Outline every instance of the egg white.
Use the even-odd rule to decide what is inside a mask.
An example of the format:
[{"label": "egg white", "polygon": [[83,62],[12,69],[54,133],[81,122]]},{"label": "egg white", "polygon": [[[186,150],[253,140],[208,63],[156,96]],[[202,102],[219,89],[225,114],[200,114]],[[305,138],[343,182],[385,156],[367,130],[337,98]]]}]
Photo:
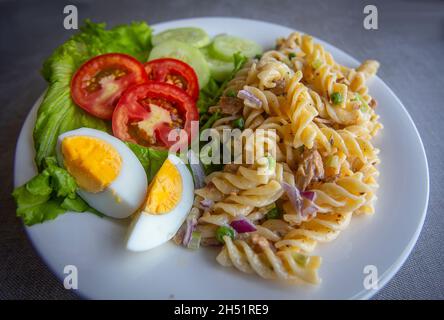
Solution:
[{"label": "egg white", "polygon": [[77,193],[83,199],[93,208],[108,216],[121,219],[129,216],[139,209],[145,199],[147,188],[147,181],[146,174],[143,167],[138,159],[128,146],[118,139],[104,132],[89,128],[81,128],[61,134],[58,138],[56,149],[57,158],[60,165],[64,167],[63,156],[61,150],[61,144],[64,138],[72,136],[86,136],[99,139],[111,145],[119,154],[121,158],[121,166],[119,174],[113,182],[103,191],[96,193],[89,192],[78,188]]},{"label": "egg white", "polygon": [[181,197],[177,205],[169,212],[164,214],[158,215],[151,214],[147,212],[140,212],[134,217],[129,229],[127,244],[127,249],[133,251],[144,251],[158,246],[170,240],[176,233],[186,218],[192,206],[194,198],[194,184],[191,174],[183,161],[175,155],[170,154],[168,158],[177,168],[182,179],[182,192]]}]

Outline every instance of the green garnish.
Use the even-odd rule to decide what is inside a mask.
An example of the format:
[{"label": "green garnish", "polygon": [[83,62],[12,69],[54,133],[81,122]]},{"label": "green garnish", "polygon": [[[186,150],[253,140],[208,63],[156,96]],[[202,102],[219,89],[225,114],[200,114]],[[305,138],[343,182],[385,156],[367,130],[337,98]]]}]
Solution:
[{"label": "green garnish", "polygon": [[281,215],[281,212],[277,206],[274,207],[274,208],[267,212],[266,217],[268,219],[279,219]]},{"label": "green garnish", "polygon": [[244,129],[245,122],[243,118],[244,117],[240,117],[232,121],[232,125],[234,128],[238,128],[242,130]]},{"label": "green garnish", "polygon": [[355,95],[357,99],[361,102],[361,105],[360,110],[363,112],[367,112],[369,109],[370,108],[367,103],[359,93],[356,93]]},{"label": "green garnish", "polygon": [[202,237],[201,233],[197,231],[193,231],[191,237],[191,238],[187,246],[190,249],[196,250],[197,249],[200,247],[201,237]]},{"label": "green garnish", "polygon": [[341,104],[343,102],[343,98],[342,94],[338,92],[334,92],[331,96],[331,101],[332,99],[333,104],[338,105],[336,104]]},{"label": "green garnish", "polygon": [[228,97],[234,97],[232,98],[236,97],[236,93],[235,90],[231,89],[228,89],[226,93],[224,94]]},{"label": "green garnish", "polygon": [[234,239],[235,235],[235,233],[234,229],[228,226],[220,226],[216,231],[216,239],[221,243],[225,243],[225,242],[223,238],[225,236],[231,237],[229,238]]},{"label": "green garnish", "polygon": [[290,52],[288,55],[288,57],[291,61],[291,59],[296,57],[296,54],[294,52]]},{"label": "green garnish", "polygon": [[293,258],[297,264],[301,266],[301,267],[305,267],[307,265],[309,257],[305,255],[298,253],[293,253]]},{"label": "green garnish", "polygon": [[268,164],[268,169],[272,171],[274,171],[276,167],[276,160],[275,158],[271,156],[267,156]]},{"label": "green garnish", "polygon": [[260,60],[262,58],[262,54],[256,54],[254,57],[255,59]]}]

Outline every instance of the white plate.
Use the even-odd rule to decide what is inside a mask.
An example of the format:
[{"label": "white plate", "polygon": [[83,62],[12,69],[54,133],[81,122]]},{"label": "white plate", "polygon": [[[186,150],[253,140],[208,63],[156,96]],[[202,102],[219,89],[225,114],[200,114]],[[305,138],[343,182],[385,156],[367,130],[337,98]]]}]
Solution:
[{"label": "white plate", "polygon": [[[323,280],[321,285],[286,286],[241,273],[235,269],[222,267],[215,262],[216,250],[204,249],[193,252],[169,243],[146,253],[132,253],[125,250],[123,245],[126,223],[110,219],[102,219],[90,214],[66,214],[53,221],[27,228],[27,232],[35,247],[53,272],[62,280],[64,265],[75,265],[78,269],[79,286],[78,293],[87,298],[186,299],[329,299],[370,298],[377,290],[365,290],[363,283],[365,275],[363,271],[366,265],[373,265],[377,267],[380,288],[397,272],[411,251],[419,235],[425,217],[429,192],[429,177],[426,156],[419,134],[411,118],[399,99],[394,94],[378,77],[369,84],[371,93],[379,102],[378,111],[385,127],[374,143],[381,149],[381,159],[378,198],[375,215],[371,217],[354,217],[348,229],[341,234],[336,241],[319,246],[316,252],[324,258],[320,273]],[[288,35],[292,30],[286,27],[258,21],[228,18],[199,18],[167,22],[153,26],[156,32],[166,29],[185,26],[196,26],[204,29],[212,36],[222,32],[252,39],[266,47],[272,47],[276,38]],[[33,158],[32,130],[39,101],[37,101],[23,126],[17,145],[15,163],[15,186],[23,184],[36,173]],[[332,45],[322,42],[339,62],[351,66],[357,66],[357,61]]]}]

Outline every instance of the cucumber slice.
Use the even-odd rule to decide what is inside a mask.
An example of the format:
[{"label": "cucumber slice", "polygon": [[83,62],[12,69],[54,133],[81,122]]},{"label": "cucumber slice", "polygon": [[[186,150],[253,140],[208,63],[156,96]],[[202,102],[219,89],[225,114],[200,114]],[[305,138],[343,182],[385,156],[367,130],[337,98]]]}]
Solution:
[{"label": "cucumber slice", "polygon": [[183,61],[191,66],[197,74],[200,88],[202,88],[208,83],[210,76],[210,72],[209,67],[203,55],[200,50],[192,46],[182,42],[174,40],[170,40],[160,44],[152,49],[148,61],[160,58],[166,58],[164,57],[174,58]]},{"label": "cucumber slice", "polygon": [[182,28],[170,29],[155,35],[152,38],[152,43],[154,47],[166,41],[173,40],[181,41],[198,48],[204,47],[210,43],[210,39],[207,33],[203,30],[199,28],[189,27]]},{"label": "cucumber slice", "polygon": [[210,52],[217,58],[227,61],[233,61],[233,56],[236,52],[240,52],[249,58],[253,57],[257,54],[259,54],[263,51],[260,45],[253,41],[252,40],[244,39],[238,37],[226,35],[220,35],[215,37],[213,43],[211,47],[212,51]]},{"label": "cucumber slice", "polygon": [[213,58],[210,52],[210,48],[209,47],[205,47],[200,49],[203,54],[204,55],[209,67],[210,71],[211,74],[214,79],[220,82],[222,82],[231,75],[231,73],[234,68],[234,63],[221,60]]}]

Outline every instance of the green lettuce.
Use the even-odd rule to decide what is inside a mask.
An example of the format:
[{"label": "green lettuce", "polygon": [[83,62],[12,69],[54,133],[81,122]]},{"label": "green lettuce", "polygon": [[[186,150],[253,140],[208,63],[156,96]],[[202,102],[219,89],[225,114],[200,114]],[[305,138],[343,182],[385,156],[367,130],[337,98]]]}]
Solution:
[{"label": "green lettuce", "polygon": [[17,216],[21,217],[26,225],[31,225],[54,219],[61,214],[68,210],[78,212],[89,211],[101,215],[97,211],[89,207],[76,193],[77,185],[73,177],[64,169],[59,167],[54,157],[48,157],[43,160],[42,165],[42,171],[26,183],[13,191],[13,196],[17,204]]},{"label": "green lettuce", "polygon": [[87,20],[78,33],[55,50],[53,54],[43,63],[42,76],[48,81],[49,85],[42,102],[39,108],[33,134],[35,146],[37,167],[41,168],[43,159],[54,154],[57,138],[61,133],[82,127],[87,127],[110,132],[109,123],[90,115],[75,105],[71,98],[70,91],[70,82],[73,75],[80,65],[96,55],[113,52],[125,53],[133,56],[141,61],[146,61],[151,47],[151,29],[145,22],[133,22],[132,24],[119,26],[109,30],[105,30],[105,24],[96,24]]},{"label": "green lettuce", "polygon": [[159,150],[142,146],[134,143],[126,142],[128,146],[133,152],[139,160],[144,168],[147,175],[148,181],[152,180],[168,156],[168,150]]}]

